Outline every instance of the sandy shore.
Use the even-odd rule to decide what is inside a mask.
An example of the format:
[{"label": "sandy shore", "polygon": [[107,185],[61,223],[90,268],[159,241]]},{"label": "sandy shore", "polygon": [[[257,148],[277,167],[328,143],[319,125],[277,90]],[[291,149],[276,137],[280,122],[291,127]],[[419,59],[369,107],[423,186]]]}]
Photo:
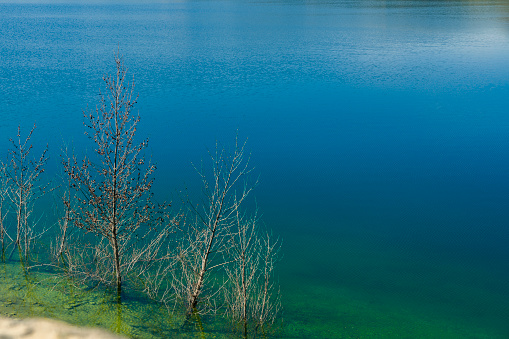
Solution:
[{"label": "sandy shore", "polygon": [[115,335],[99,329],[91,328],[82,328],[73,326],[63,322],[49,319],[35,318],[21,319],[0,317],[0,338],[19,339],[17,338],[30,339],[90,339],[94,338],[101,339],[120,339],[125,337]]}]

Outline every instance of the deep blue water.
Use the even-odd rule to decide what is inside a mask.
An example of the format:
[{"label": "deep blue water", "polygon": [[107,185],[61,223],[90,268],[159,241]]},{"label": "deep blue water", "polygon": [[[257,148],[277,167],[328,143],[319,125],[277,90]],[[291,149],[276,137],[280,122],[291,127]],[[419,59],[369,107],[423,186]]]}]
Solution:
[{"label": "deep blue water", "polygon": [[[157,164],[157,197],[172,200],[185,185],[194,190],[199,183],[190,162],[199,162],[218,139],[225,145],[232,144],[237,131],[246,139],[260,183],[255,193],[264,222],[284,240],[284,259],[281,265],[281,283],[293,301],[303,290],[329,286],[334,295],[351,289],[373,296],[393,295],[395,299],[415,298],[415,304],[429,302],[430,308],[441,304],[442,293],[427,288],[444,280],[444,262],[465,273],[446,278],[452,284],[472,280],[471,288],[499,294],[498,302],[466,295],[451,308],[465,314],[484,307],[496,334],[504,333],[503,319],[509,318],[509,288],[491,282],[507,282],[509,267],[509,5],[506,1],[298,1],[203,1],[86,3],[78,1],[58,4],[0,2],[0,144],[5,150],[19,123],[27,131],[35,121],[38,127],[34,139],[50,146],[52,172],[57,171],[61,144],[73,142],[76,149],[85,150],[82,110],[96,105],[104,73],[113,72],[113,56],[119,47],[139,92],[140,136],[149,136],[152,158]],[[319,310],[321,305],[311,297],[308,306]],[[489,309],[496,309],[501,319],[494,321]],[[390,261],[404,264],[386,267]],[[331,317],[329,326],[340,318]]]}]

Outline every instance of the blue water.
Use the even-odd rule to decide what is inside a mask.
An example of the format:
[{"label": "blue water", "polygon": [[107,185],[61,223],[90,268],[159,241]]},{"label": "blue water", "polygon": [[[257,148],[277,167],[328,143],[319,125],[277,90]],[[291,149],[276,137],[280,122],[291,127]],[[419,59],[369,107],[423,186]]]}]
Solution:
[{"label": "blue water", "polygon": [[[38,125],[34,140],[49,144],[51,160],[49,173],[57,173],[61,143],[72,143],[79,152],[88,147],[83,135],[82,110],[96,105],[104,74],[114,71],[113,55],[119,48],[136,84],[141,121],[139,135],[149,137],[152,159],[158,164],[156,194],[159,199],[176,199],[181,188],[197,189],[199,183],[190,162],[198,163],[217,140],[229,146],[237,133],[247,139],[260,184],[255,193],[264,222],[283,239],[285,256],[280,266],[281,285],[288,300],[286,319],[297,328],[322,328],[324,336],[346,335],[340,324],[356,321],[342,316],[360,305],[342,311],[342,299],[365,301],[381,314],[411,308],[420,320],[435,314],[453,314],[450,324],[473,324],[493,337],[504,337],[509,331],[509,287],[509,87],[509,4],[505,1],[301,1],[205,1],[91,2],[73,1],[58,4],[1,2],[0,12],[0,147],[7,149],[9,137],[16,135],[18,123],[28,130],[35,121]],[[382,325],[372,324],[382,336],[391,337]],[[313,324],[318,314],[329,314],[321,324]],[[359,329],[350,335],[368,336]]]}]

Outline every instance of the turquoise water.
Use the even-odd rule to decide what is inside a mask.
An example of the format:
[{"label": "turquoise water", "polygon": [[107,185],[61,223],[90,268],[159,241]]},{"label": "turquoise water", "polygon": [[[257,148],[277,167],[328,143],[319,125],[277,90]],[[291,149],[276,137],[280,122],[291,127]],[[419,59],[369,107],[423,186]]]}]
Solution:
[{"label": "turquoise water", "polygon": [[279,275],[284,301],[285,332],[288,337],[349,338],[361,337],[458,338],[507,338],[509,334],[509,246],[509,132],[509,5],[504,1],[230,1],[118,2],[112,3],[71,1],[57,4],[1,2],[0,13],[0,147],[6,151],[19,123],[28,130],[35,121],[38,127],[33,139],[50,147],[49,179],[57,172],[61,143],[73,143],[78,152],[90,148],[83,135],[82,110],[96,104],[103,74],[114,70],[113,57],[119,47],[139,91],[140,136],[149,136],[152,159],[158,164],[156,194],[159,200],[175,200],[183,187],[198,191],[199,183],[190,162],[198,163],[219,139],[224,144],[232,142],[237,131],[247,142],[260,183],[254,193],[265,223],[283,239],[284,253]]}]

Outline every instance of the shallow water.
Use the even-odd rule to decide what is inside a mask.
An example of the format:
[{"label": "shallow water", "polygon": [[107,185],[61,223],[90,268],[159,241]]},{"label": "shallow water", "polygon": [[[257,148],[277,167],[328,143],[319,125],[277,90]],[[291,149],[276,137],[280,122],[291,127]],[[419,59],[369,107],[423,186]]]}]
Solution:
[{"label": "shallow water", "polygon": [[96,105],[102,75],[113,70],[113,56],[119,46],[139,91],[140,137],[149,136],[153,161],[157,162],[157,198],[178,200],[178,189],[197,190],[199,183],[190,162],[198,163],[218,138],[224,145],[232,144],[237,129],[241,138],[246,138],[260,182],[254,194],[265,223],[283,238],[284,258],[280,265],[280,280],[284,297],[286,334],[291,337],[355,337],[506,338],[509,334],[508,242],[509,198],[509,111],[509,6],[506,1],[212,1],[85,3],[76,1],[58,4],[1,2],[0,7],[0,146],[5,150],[19,123],[27,130],[35,121],[38,127],[33,139],[49,143],[51,159],[49,175],[58,171],[60,144],[73,142],[78,152],[92,147],[84,142],[82,110]]},{"label": "shallow water", "polygon": [[0,287],[2,298],[0,302],[0,314],[12,317],[49,317],[59,319],[78,326],[93,327],[101,327],[113,332],[136,338],[193,337],[201,337],[198,328],[191,328],[185,333],[179,330],[179,323],[183,320],[177,316],[171,316],[165,307],[150,301],[142,296],[125,293],[120,304],[116,301],[115,293],[101,288],[86,288],[67,278],[54,272],[31,272],[27,275],[20,265],[11,263],[0,263],[0,272],[3,278]]}]

